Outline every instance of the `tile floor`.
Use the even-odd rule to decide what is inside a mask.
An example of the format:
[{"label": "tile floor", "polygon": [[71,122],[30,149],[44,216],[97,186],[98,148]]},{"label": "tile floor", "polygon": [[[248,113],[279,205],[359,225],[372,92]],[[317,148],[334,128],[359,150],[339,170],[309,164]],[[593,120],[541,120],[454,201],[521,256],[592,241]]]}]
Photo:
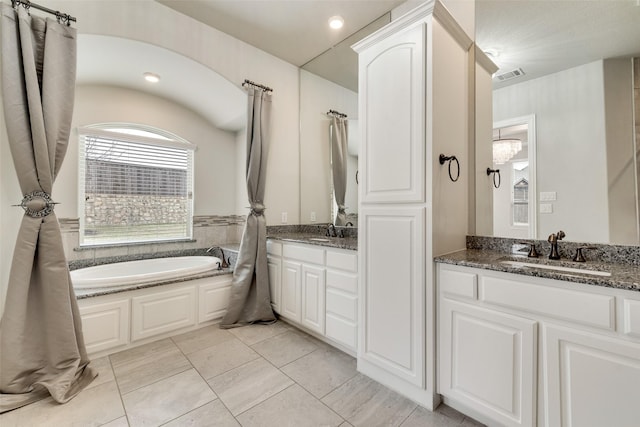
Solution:
[{"label": "tile floor", "polygon": [[280,322],[269,326],[255,325],[226,331],[212,326],[97,359],[92,362],[100,374],[89,387],[66,405],[55,404],[49,399],[0,415],[0,427],[32,426],[78,427],[93,426],[119,427],[124,426],[296,426],[387,426],[420,427],[479,426],[482,425],[445,405],[432,413],[357,372],[355,359],[284,323]]}]

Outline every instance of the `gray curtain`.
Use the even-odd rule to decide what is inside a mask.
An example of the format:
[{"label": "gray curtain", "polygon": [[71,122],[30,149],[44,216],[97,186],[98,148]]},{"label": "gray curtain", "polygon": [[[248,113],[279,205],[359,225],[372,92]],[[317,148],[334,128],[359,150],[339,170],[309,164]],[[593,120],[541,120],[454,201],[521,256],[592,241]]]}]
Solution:
[{"label": "gray curtain", "polygon": [[266,223],[264,215],[264,200],[266,176],[266,168],[269,144],[269,128],[271,108],[271,95],[267,92],[249,87],[248,92],[247,160],[246,167],[246,175],[248,195],[251,211],[247,218],[232,281],[230,300],[228,310],[221,323],[221,328],[230,328],[255,323],[273,323],[276,319],[271,307],[267,263],[266,240]]},{"label": "gray curtain", "polygon": [[332,129],[331,136],[331,160],[333,180],[334,195],[338,209],[334,223],[337,226],[343,226],[347,223],[347,219],[345,209],[345,199],[347,180],[347,119],[339,117],[333,117],[331,125]]},{"label": "gray curtain", "polygon": [[58,221],[48,202],[55,178],[60,169],[68,143],[74,98],[76,59],[76,30],[51,20],[28,15],[22,7],[17,11],[3,2],[1,23],[3,104],[9,142],[25,208],[14,251],[3,317],[0,323],[0,413],[51,395],[59,403],[69,401],[98,375],[89,367],[82,334],[80,317],[64,253]]}]

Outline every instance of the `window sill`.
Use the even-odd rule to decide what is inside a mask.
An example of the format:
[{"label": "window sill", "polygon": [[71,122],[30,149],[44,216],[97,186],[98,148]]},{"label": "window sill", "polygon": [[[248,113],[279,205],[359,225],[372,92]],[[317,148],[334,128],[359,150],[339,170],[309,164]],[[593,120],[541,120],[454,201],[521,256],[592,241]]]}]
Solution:
[{"label": "window sill", "polygon": [[117,243],[107,244],[85,245],[76,247],[72,250],[78,252],[95,249],[126,247],[133,246],[144,246],[159,245],[181,243],[194,243],[198,241],[194,239],[177,239],[175,240],[152,241],[150,242],[135,242]]}]

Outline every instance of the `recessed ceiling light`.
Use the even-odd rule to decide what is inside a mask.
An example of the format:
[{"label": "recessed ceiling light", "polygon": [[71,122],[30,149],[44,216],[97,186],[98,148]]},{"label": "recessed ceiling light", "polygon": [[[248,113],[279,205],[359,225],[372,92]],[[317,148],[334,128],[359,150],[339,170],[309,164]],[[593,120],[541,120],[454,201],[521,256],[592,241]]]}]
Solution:
[{"label": "recessed ceiling light", "polygon": [[145,80],[152,83],[156,83],[160,81],[160,76],[156,74],[149,72],[144,72],[143,75]]},{"label": "recessed ceiling light", "polygon": [[333,29],[339,29],[343,27],[344,23],[344,19],[340,16],[335,15],[330,18],[329,19],[329,26]]}]

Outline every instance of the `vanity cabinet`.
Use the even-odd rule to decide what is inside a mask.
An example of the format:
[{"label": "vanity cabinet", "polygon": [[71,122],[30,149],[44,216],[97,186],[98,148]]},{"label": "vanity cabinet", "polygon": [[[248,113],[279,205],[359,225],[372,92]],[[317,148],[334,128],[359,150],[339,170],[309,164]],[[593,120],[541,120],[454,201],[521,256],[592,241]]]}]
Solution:
[{"label": "vanity cabinet", "polygon": [[282,296],[281,294],[282,272],[282,262],[281,258],[282,252],[282,245],[277,242],[267,241],[267,264],[269,281],[271,302],[272,308],[275,312],[280,312],[280,308]]},{"label": "vanity cabinet", "polygon": [[640,417],[640,408],[635,401],[640,388],[640,338],[630,333],[640,301],[640,293],[601,287],[444,264],[438,264],[439,360],[439,390],[446,403],[490,425],[521,426],[636,426]]},{"label": "vanity cabinet", "polygon": [[87,353],[93,357],[98,357],[168,336],[180,331],[186,331],[215,323],[223,317],[227,309],[232,279],[231,274],[226,274],[145,288],[86,298],[79,299],[78,303]]},{"label": "vanity cabinet", "polygon": [[[274,310],[284,319],[322,338],[346,351],[354,353],[357,345],[357,253],[353,251],[319,246],[285,242],[269,241],[267,249],[270,265],[270,286]],[[278,305],[274,304],[278,294],[280,297]],[[276,273],[281,264],[281,274]]]},{"label": "vanity cabinet", "polygon": [[[464,248],[468,219],[468,191],[469,107],[472,97],[470,39],[440,2],[430,0],[354,45],[359,55],[359,118],[361,141],[358,163],[361,179],[359,187],[359,270],[358,370],[431,410],[438,404],[435,388],[435,315],[433,256]],[[438,160],[439,154],[455,155],[461,167],[458,178],[455,161],[450,168],[455,182],[450,181],[447,165],[441,166]]]}]

